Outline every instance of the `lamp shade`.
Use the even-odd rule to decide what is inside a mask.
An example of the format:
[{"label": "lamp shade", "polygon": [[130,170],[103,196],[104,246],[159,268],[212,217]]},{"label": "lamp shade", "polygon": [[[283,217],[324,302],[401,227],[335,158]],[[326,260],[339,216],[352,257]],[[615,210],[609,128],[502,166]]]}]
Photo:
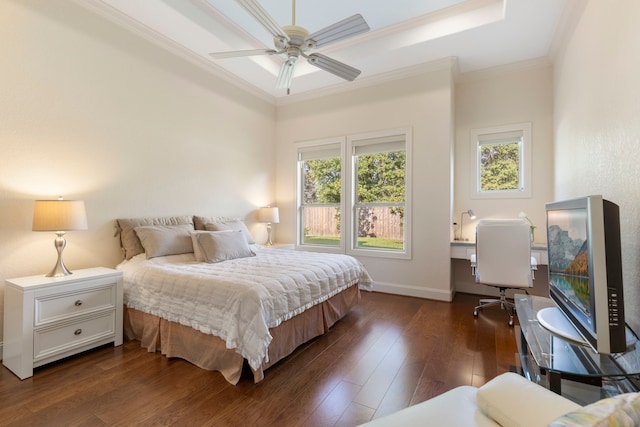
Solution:
[{"label": "lamp shade", "polygon": [[259,209],[258,219],[260,222],[279,223],[279,211],[277,207],[263,207]]},{"label": "lamp shade", "polygon": [[32,231],[55,231],[84,230],[88,228],[84,201],[80,200],[35,200]]}]

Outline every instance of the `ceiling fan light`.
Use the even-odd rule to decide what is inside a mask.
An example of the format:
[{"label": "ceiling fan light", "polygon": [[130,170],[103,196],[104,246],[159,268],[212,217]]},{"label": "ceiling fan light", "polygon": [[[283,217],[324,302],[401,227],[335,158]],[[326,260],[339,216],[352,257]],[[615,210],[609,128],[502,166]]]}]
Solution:
[{"label": "ceiling fan light", "polygon": [[296,57],[291,57],[282,64],[276,85],[276,88],[281,89],[287,89],[290,87],[294,72],[297,59]]}]

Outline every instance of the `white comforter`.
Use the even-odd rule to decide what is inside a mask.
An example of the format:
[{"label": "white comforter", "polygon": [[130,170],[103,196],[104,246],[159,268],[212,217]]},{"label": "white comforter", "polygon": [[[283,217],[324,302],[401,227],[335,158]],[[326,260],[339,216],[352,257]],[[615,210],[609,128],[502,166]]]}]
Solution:
[{"label": "white comforter", "polygon": [[147,259],[143,253],[117,266],[124,274],[124,303],[128,307],[188,326],[207,334],[212,334],[225,340],[227,348],[234,349],[246,359],[252,368],[257,369],[264,362],[268,361],[267,348],[272,338],[269,329],[357,283],[366,289],[371,286],[371,278],[360,262],[350,256],[261,248],[255,247],[256,256],[211,264],[196,262],[192,254],[177,255]]}]

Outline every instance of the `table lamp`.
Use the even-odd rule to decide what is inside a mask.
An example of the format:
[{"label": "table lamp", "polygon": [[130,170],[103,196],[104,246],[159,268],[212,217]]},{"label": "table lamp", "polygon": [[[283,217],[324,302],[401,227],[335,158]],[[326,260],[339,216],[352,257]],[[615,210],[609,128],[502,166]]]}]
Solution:
[{"label": "table lamp", "polygon": [[271,232],[272,230],[271,223],[279,223],[279,211],[277,207],[263,207],[259,209],[258,220],[261,222],[267,222],[267,228],[268,236],[266,246],[272,246],[273,244],[271,237]]},{"label": "table lamp", "polygon": [[46,277],[59,277],[72,274],[65,266],[62,259],[62,252],[66,245],[66,241],[64,237],[66,231],[75,230],[84,230],[88,229],[84,201],[78,200],[63,200],[61,196],[58,200],[35,200],[32,231],[53,231],[57,236],[54,242],[58,255],[56,265]]},{"label": "table lamp", "polygon": [[470,209],[466,211],[461,213],[460,226],[460,240],[465,240],[463,237],[463,217],[465,214],[469,215],[470,219],[472,220],[476,218],[476,216],[473,210]]}]

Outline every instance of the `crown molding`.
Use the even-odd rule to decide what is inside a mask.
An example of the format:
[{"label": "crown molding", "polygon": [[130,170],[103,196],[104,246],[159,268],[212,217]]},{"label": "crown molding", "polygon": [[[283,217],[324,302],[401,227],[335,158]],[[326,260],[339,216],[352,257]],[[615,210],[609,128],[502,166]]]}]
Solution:
[{"label": "crown molding", "polygon": [[473,71],[460,73],[457,78],[456,83],[464,83],[482,80],[499,76],[505,75],[530,69],[549,67],[553,65],[552,59],[548,56],[536,58],[497,66]]},{"label": "crown molding", "polygon": [[351,82],[347,82],[308,91],[276,99],[276,105],[281,106],[288,105],[319,98],[369,87],[400,80],[445,69],[452,70],[452,74],[455,75],[458,61],[457,57],[447,57],[444,58],[376,75],[357,79]]},{"label": "crown molding", "polygon": [[567,3],[560,18],[556,31],[549,50],[549,56],[554,60],[564,51],[578,24],[587,5],[588,0],[567,0]]}]

